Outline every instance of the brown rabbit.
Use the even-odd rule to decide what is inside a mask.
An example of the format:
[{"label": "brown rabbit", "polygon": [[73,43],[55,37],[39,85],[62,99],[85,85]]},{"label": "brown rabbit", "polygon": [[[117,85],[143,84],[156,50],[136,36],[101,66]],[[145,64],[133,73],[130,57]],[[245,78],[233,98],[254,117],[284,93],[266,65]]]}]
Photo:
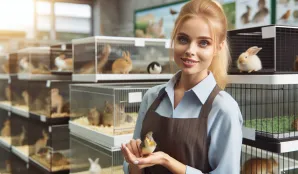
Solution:
[{"label": "brown rabbit", "polygon": [[298,131],[298,118],[297,118],[293,121],[292,126],[292,128],[296,131]]},{"label": "brown rabbit", "polygon": [[44,129],[42,132],[43,136],[42,138],[37,140],[35,144],[35,154],[37,155],[41,148],[42,148],[46,147],[48,139],[49,139],[49,137],[46,131]]},{"label": "brown rabbit", "polygon": [[15,146],[20,146],[24,145],[24,143],[26,136],[26,130],[24,126],[22,126],[22,132],[18,135],[11,138],[11,144]]},{"label": "brown rabbit", "polygon": [[4,137],[10,137],[11,135],[10,120],[8,119],[4,122],[3,127],[1,131],[1,136]]},{"label": "brown rabbit", "polygon": [[92,108],[89,110],[88,117],[89,124],[92,125],[96,126],[100,125],[100,116],[101,116],[97,109],[96,108],[95,106],[94,108]]},{"label": "brown rabbit", "polygon": [[122,57],[115,60],[112,65],[112,72],[115,74],[128,74],[132,69],[132,61],[130,57],[130,53],[128,51],[124,52],[123,50]]},{"label": "brown rabbit", "polygon": [[53,166],[60,166],[58,167],[68,165],[70,164],[68,160],[62,153],[58,152],[54,152],[52,153],[48,153],[47,156],[47,162]]},{"label": "brown rabbit", "polygon": [[241,174],[279,174],[278,167],[278,163],[272,158],[268,159],[260,158],[253,158],[245,162],[242,168]]},{"label": "brown rabbit", "polygon": [[5,87],[5,96],[8,101],[11,101],[11,90],[10,85],[9,85]]},{"label": "brown rabbit", "polygon": [[29,106],[29,95],[27,91],[25,89],[22,93],[22,96],[24,100],[26,106]]},{"label": "brown rabbit", "polygon": [[[103,68],[108,60],[108,58],[111,52],[111,46],[108,44],[106,44],[103,49],[99,56],[98,64],[97,65],[97,71],[98,71],[97,73],[101,73],[103,72]],[[95,71],[95,65],[94,61],[92,61],[82,66],[82,68],[81,68],[79,73],[82,74],[89,74],[96,73]]]},{"label": "brown rabbit", "polygon": [[59,90],[58,88],[54,88],[52,89],[51,90],[51,107],[52,109],[57,108],[56,112],[59,114],[62,113],[63,103],[63,97],[59,94]]},{"label": "brown rabbit", "polygon": [[241,17],[242,24],[246,24],[250,22],[249,19],[250,14],[251,10],[251,7],[247,5],[246,8],[247,10]]},{"label": "brown rabbit", "polygon": [[103,113],[103,119],[102,117],[103,125],[105,126],[109,126],[109,127],[113,125],[113,120],[114,114],[113,116],[114,109],[112,104],[111,104],[107,101],[105,101],[105,105]]},{"label": "brown rabbit", "polygon": [[34,65],[30,63],[28,57],[24,57],[22,58],[21,58],[19,62],[19,67],[22,69],[19,71],[24,72],[30,72],[34,69],[35,69]]}]

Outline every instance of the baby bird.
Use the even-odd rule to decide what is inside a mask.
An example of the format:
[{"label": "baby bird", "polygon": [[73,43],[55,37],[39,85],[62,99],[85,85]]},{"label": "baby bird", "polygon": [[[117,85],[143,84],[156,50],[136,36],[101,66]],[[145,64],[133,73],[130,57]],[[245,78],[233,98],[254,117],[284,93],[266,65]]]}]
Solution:
[{"label": "baby bird", "polygon": [[145,138],[140,145],[141,149],[141,153],[143,157],[144,156],[151,154],[155,149],[157,145],[153,138],[153,132],[151,131],[147,133]]}]

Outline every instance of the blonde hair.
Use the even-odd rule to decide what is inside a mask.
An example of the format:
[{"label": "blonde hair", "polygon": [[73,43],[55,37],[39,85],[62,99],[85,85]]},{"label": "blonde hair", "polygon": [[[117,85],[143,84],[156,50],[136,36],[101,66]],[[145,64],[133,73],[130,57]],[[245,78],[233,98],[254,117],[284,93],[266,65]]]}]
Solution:
[{"label": "blonde hair", "polygon": [[[229,47],[227,41],[227,20],[224,12],[220,4],[213,0],[191,0],[183,6],[175,23],[174,29],[172,33],[172,46],[174,42],[176,34],[183,23],[188,19],[195,17],[202,17],[208,24],[215,42],[214,46],[218,45],[223,42],[223,46],[221,50],[217,52],[212,60],[211,64],[208,69],[212,72],[219,87],[224,89],[227,83],[227,72],[229,67],[230,61],[230,54]],[[216,51],[219,48],[215,48]]]}]

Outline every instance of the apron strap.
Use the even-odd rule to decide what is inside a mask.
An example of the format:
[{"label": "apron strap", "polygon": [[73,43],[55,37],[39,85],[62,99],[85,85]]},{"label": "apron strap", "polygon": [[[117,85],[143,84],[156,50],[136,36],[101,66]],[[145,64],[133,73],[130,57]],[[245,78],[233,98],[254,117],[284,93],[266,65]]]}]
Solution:
[{"label": "apron strap", "polygon": [[159,105],[166,94],[167,94],[165,90],[165,87],[163,87],[159,92],[158,96],[154,101],[148,110],[149,111],[155,111]]},{"label": "apron strap", "polygon": [[217,95],[221,90],[221,88],[217,85],[216,84],[214,88],[208,97],[206,102],[203,105],[201,109],[199,117],[205,117],[207,118],[211,110],[212,106],[212,104],[214,100]]}]

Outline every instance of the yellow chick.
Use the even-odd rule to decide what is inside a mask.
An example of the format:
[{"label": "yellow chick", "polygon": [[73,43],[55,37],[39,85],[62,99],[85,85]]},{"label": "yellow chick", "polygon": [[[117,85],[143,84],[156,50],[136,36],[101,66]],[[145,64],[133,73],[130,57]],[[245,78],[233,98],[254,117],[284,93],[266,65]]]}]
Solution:
[{"label": "yellow chick", "polygon": [[145,138],[143,142],[142,140],[141,146],[140,144],[142,156],[146,155],[144,156],[148,155],[154,151],[157,145],[153,138],[153,132],[151,131],[147,133]]}]

